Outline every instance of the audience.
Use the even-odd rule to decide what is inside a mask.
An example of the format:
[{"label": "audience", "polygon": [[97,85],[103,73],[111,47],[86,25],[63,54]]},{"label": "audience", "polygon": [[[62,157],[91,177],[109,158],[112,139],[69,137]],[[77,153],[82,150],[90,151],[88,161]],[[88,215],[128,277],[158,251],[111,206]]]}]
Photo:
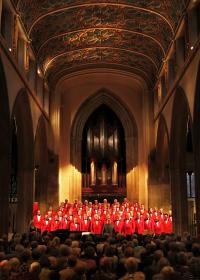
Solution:
[{"label": "audience", "polygon": [[[141,234],[137,232],[130,234],[125,234],[122,232],[117,232],[109,229],[104,231],[100,235],[95,233],[64,230],[58,231],[39,231],[36,227],[28,232],[21,235],[17,233],[12,236],[11,240],[8,240],[5,235],[0,239],[0,280],[52,280],[114,280],[118,279],[123,280],[171,280],[175,279],[180,280],[200,280],[200,244],[198,239],[185,233],[181,237],[173,233],[165,233],[157,234],[147,231]],[[98,202],[94,202],[94,212],[97,208]],[[108,228],[112,222],[109,215]],[[154,213],[155,216],[163,215],[158,213],[158,215]],[[68,210],[72,207],[68,205]]]},{"label": "audience", "polygon": [[113,280],[117,279],[124,280],[128,279],[139,280],[153,280],[157,279],[168,280],[174,279],[183,280],[200,280],[200,248],[198,240],[188,235],[186,240],[174,234],[161,234],[160,236],[150,235],[140,235],[124,236],[117,233],[112,233],[112,235],[93,235],[95,234],[82,235],[79,233],[69,233],[69,236],[64,235],[56,236],[51,233],[39,234],[33,231],[26,234],[26,242],[24,242],[24,236],[17,235],[13,235],[12,239],[1,246],[0,257],[0,279],[5,280],[9,279],[14,280],[48,280],[53,279],[66,280],[71,279],[78,280]]}]

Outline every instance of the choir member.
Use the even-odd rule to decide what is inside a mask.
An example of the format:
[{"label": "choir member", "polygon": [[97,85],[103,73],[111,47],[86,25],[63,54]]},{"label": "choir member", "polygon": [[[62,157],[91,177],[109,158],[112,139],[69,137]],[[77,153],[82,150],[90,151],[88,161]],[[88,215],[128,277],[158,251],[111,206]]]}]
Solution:
[{"label": "choir member", "polygon": [[134,222],[130,219],[129,215],[127,215],[125,221],[124,219],[123,228],[123,234],[127,236],[128,235],[132,235],[135,231],[135,223],[132,223]]},{"label": "choir member", "polygon": [[80,231],[85,232],[90,232],[90,225],[91,223],[87,215],[88,214],[84,214],[82,221],[80,223]]},{"label": "choir member", "polygon": [[135,229],[136,233],[141,234],[143,234],[144,230],[144,223],[143,219],[140,214],[139,212],[137,215],[137,217],[135,221]]},{"label": "choir member", "polygon": [[41,227],[41,231],[42,233],[46,231],[48,232],[51,231],[51,221],[49,221],[49,216],[46,214]]},{"label": "choir member", "polygon": [[35,217],[33,218],[34,226],[36,229],[37,230],[39,230],[40,232],[43,223],[43,219],[44,219],[42,215],[41,214],[40,210],[37,210],[37,214],[33,216]]},{"label": "choir member", "polygon": [[108,234],[112,235],[114,232],[114,226],[111,222],[110,218],[109,216],[106,222],[103,227],[103,232],[102,230],[103,234]]},{"label": "choir member", "polygon": [[69,230],[70,224],[70,220],[69,222],[67,214],[65,214],[62,221],[62,229],[67,230]]},{"label": "choir member", "polygon": [[123,229],[123,220],[118,217],[120,216],[117,216],[115,221],[114,222],[114,231],[121,234]]},{"label": "choir member", "polygon": [[95,234],[101,234],[102,232],[102,222],[103,221],[99,220],[99,216],[97,214],[96,216],[95,214],[94,219],[91,223],[91,232]]},{"label": "choir member", "polygon": [[75,219],[70,223],[70,231],[80,231],[80,225],[77,218],[73,218]]},{"label": "choir member", "polygon": [[44,218],[38,208],[38,203],[34,203],[33,212],[33,223],[35,229],[43,231],[51,231],[53,232],[59,229],[62,229],[74,231],[90,231],[96,234],[101,234],[102,232],[107,232],[107,228],[113,228],[115,232],[118,232],[129,236],[135,232],[139,234],[150,233],[154,232],[157,235],[163,232],[168,233],[172,233],[172,216],[171,209],[167,215],[163,209],[151,208],[147,212],[145,209],[143,204],[133,203],[129,202],[126,197],[121,204],[115,199],[111,206],[106,198],[101,204],[96,199],[93,203],[86,200],[82,203],[76,199],[73,204],[70,204],[67,199],[63,202],[61,202],[57,211],[54,211],[52,206],[50,206]]}]

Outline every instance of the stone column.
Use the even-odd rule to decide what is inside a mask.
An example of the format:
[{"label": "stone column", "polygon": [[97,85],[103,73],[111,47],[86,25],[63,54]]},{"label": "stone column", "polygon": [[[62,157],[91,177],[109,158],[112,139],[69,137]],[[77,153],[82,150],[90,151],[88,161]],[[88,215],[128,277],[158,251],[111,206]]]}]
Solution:
[{"label": "stone column", "polygon": [[171,186],[172,190],[171,191],[172,205],[173,225],[173,229],[177,234],[181,234],[185,231],[188,231],[188,206],[186,188],[187,190],[186,183],[186,178],[185,169],[181,170],[181,169],[176,167],[171,169]]}]

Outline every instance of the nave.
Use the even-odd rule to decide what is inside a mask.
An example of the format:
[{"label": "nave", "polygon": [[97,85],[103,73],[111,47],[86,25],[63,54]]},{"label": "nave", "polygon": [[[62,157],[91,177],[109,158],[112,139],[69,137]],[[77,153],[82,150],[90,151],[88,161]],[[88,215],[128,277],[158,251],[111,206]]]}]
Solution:
[{"label": "nave", "polygon": [[109,201],[115,198],[121,203],[126,197],[131,205],[144,205],[144,209],[164,209],[166,213],[172,212],[172,227],[174,233],[182,236],[185,232],[195,237],[200,235],[200,103],[200,58],[199,41],[200,27],[199,23],[200,7],[199,0],[140,1],[114,0],[97,3],[93,0],[81,1],[48,1],[0,0],[0,128],[1,134],[0,157],[0,234],[12,235],[16,232],[20,234],[29,230],[29,225],[33,217],[33,205],[36,201],[43,215],[51,205],[55,210],[66,197],[70,203],[107,199]]}]

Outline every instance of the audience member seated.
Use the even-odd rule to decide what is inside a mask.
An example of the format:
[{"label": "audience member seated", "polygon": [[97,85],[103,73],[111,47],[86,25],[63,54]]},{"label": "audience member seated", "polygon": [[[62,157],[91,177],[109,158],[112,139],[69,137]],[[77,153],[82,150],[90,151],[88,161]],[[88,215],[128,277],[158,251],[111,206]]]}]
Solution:
[{"label": "audience member seated", "polygon": [[117,279],[150,280],[160,279],[165,280],[185,280],[189,279],[194,280],[199,280],[200,270],[200,245],[199,240],[188,235],[181,237],[174,234],[163,234],[159,236],[151,235],[141,235],[137,234],[124,236],[118,233],[100,235],[90,234],[81,236],[78,232],[69,233],[65,240],[62,236],[58,237],[55,233],[39,233],[37,229],[22,235],[17,234],[9,241],[1,238],[0,257],[0,280],[64,280],[68,279],[79,280],[113,280]]}]

